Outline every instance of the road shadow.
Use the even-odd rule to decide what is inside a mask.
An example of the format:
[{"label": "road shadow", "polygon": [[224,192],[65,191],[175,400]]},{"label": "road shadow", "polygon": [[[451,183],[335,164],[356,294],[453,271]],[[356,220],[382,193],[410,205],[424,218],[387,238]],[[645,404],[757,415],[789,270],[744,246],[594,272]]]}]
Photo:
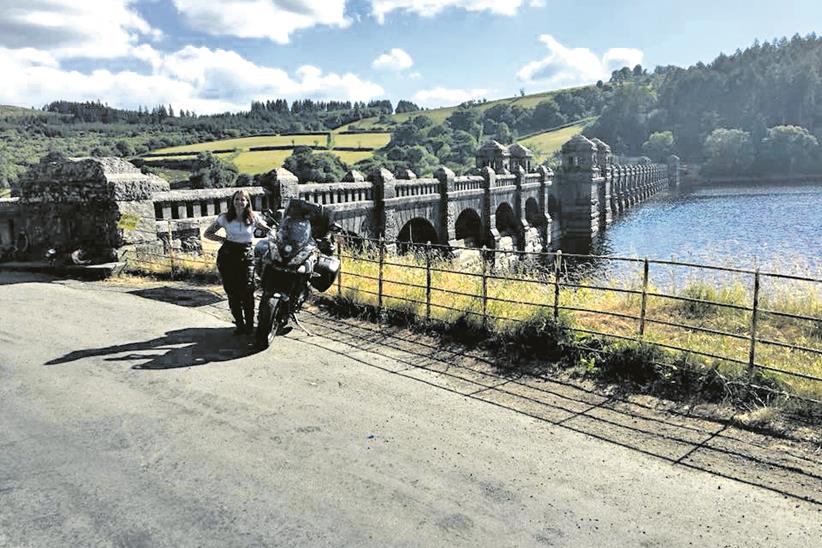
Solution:
[{"label": "road shadow", "polygon": [[165,336],[143,341],[105,347],[73,351],[61,357],[48,361],[44,365],[48,366],[64,364],[91,357],[103,357],[105,361],[140,362],[132,364],[132,369],[147,370],[162,370],[205,365],[213,363],[232,360],[253,354],[258,351],[253,343],[253,338],[248,336],[240,337],[233,335],[233,328],[186,328],[167,332]]},{"label": "road shadow", "polygon": [[675,467],[689,468],[763,488],[790,497],[822,505],[822,461],[818,452],[806,444],[773,438],[738,428],[730,417],[715,417],[706,412],[686,412],[622,393],[607,393],[596,387],[548,376],[515,375],[505,371],[510,365],[487,357],[475,349],[452,344],[445,347],[435,338],[410,332],[406,329],[377,325],[357,320],[330,317],[322,313],[311,313],[305,320],[315,337],[299,338],[300,342],[335,352],[361,364],[515,412],[549,424],[666,461]]},{"label": "road shadow", "polygon": [[185,307],[198,307],[216,304],[224,299],[215,293],[206,290],[168,286],[156,287],[129,291],[129,293],[140,297]]},{"label": "road shadow", "polygon": [[25,283],[33,283],[37,282],[46,283],[56,280],[53,276],[43,273],[12,270],[2,270],[2,263],[0,263],[0,286],[5,285],[9,285]]}]

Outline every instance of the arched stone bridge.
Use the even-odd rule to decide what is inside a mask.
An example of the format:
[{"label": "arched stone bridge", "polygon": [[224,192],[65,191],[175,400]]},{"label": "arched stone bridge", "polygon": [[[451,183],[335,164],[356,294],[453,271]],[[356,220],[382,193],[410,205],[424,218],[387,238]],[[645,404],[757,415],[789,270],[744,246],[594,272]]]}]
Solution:
[{"label": "arched stone bridge", "polygon": [[458,176],[444,166],[436,171],[433,178],[398,179],[385,169],[374,173],[366,180],[354,172],[347,175],[348,180],[339,183],[298,185],[295,176],[282,169],[272,171],[264,187],[282,203],[292,196],[323,205],[335,213],[335,217],[346,230],[365,237],[383,237],[388,241],[440,244],[537,251],[585,246],[618,215],[670,185],[678,185],[678,158],[672,157],[668,165],[656,164],[613,165],[609,146],[598,140],[588,140],[580,134],[562,147],[563,165],[557,174],[542,166],[530,174],[520,165],[511,173],[497,173],[489,166],[483,167],[478,175]]},{"label": "arched stone bridge", "polygon": [[[298,197],[328,207],[347,231],[366,237],[384,237],[388,242],[426,243],[534,251],[572,249],[586,245],[617,216],[665,187],[679,184],[678,158],[672,156],[668,164],[614,165],[608,145],[579,135],[562,146],[562,165],[557,174],[542,166],[529,174],[525,148],[518,145],[510,154],[519,164],[478,155],[478,164],[484,165],[476,175],[458,176],[443,166],[430,178],[417,178],[408,171],[399,179],[384,169],[373,173],[366,179],[357,172],[349,172],[341,183],[299,185],[295,176],[284,169],[275,169],[261,177],[262,187],[247,188],[257,209],[283,207],[290,198]],[[11,245],[17,233],[24,230],[33,249],[45,246],[73,248],[104,242],[108,256],[121,256],[126,249],[160,245],[199,250],[202,229],[217,213],[227,209],[230,196],[237,189],[171,190],[164,180],[145,174],[124,160],[87,158],[69,160],[60,165],[47,162],[34,166],[26,176],[21,197],[0,200],[0,248]],[[484,155],[490,150],[510,155],[505,146],[492,143],[481,148]]]}]

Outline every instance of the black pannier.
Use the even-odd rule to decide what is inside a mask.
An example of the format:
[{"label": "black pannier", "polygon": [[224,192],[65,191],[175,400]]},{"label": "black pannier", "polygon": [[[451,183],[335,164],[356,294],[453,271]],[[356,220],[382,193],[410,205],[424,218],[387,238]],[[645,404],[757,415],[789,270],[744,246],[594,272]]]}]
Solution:
[{"label": "black pannier", "polygon": [[339,258],[325,255],[321,255],[314,267],[314,272],[316,275],[311,277],[310,284],[318,291],[323,292],[327,290],[335,281],[340,269],[341,264]]}]

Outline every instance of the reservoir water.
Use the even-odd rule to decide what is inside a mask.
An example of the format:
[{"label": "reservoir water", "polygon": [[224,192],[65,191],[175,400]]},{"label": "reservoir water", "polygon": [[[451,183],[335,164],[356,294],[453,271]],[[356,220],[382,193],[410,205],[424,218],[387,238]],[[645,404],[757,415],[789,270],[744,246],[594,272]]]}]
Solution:
[{"label": "reservoir water", "polygon": [[791,186],[742,185],[686,188],[660,194],[625,213],[603,232],[590,250],[595,254],[639,257],[738,267],[749,269],[759,267],[766,270],[822,277],[822,184]]}]

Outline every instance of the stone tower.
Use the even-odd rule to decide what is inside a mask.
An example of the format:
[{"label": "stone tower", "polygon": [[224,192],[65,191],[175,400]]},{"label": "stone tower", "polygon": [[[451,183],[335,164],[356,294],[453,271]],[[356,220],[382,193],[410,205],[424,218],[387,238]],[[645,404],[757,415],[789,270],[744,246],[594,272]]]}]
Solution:
[{"label": "stone tower", "polygon": [[599,185],[602,179],[597,157],[599,149],[595,143],[580,134],[574,137],[561,147],[562,166],[558,176],[557,193],[562,211],[562,223],[563,249],[570,251],[579,248],[586,248],[599,230]]}]

